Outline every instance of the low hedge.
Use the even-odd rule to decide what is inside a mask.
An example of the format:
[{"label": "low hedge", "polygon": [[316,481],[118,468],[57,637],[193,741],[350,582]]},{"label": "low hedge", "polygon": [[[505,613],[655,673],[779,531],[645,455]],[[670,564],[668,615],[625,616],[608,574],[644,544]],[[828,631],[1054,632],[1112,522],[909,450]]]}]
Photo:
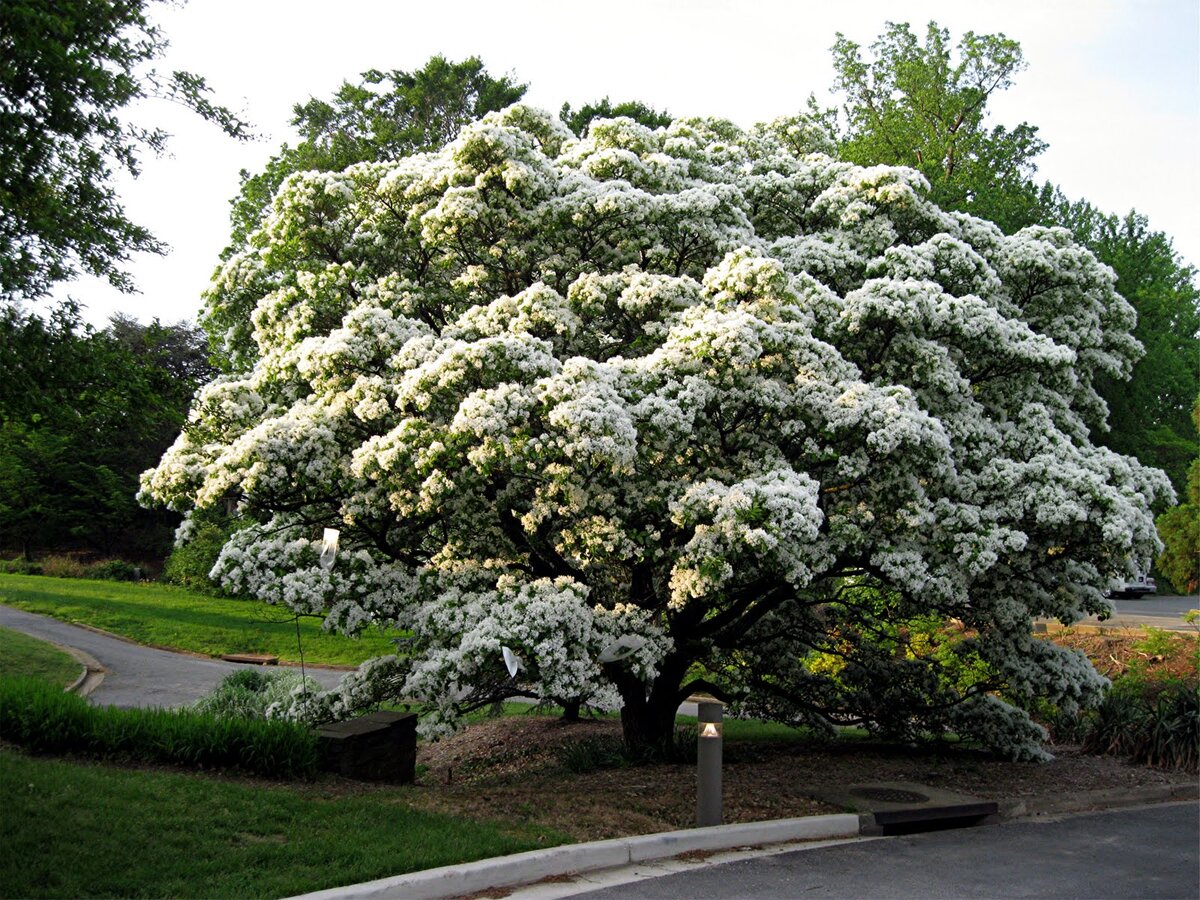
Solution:
[{"label": "low hedge", "polygon": [[278,779],[313,779],[319,770],[319,756],[315,734],[297,723],[220,717],[187,710],[131,709],[92,706],[84,699],[30,678],[0,677],[0,734],[9,742],[38,753],[73,753],[97,758],[171,765],[210,770],[232,770]]}]

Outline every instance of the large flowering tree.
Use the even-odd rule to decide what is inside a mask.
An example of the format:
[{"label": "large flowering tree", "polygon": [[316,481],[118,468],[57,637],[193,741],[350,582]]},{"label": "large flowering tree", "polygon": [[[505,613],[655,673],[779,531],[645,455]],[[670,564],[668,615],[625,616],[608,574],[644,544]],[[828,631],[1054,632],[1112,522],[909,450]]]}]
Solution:
[{"label": "large flowering tree", "polygon": [[[427,730],[449,726],[464,708],[511,694],[620,705],[627,742],[643,749],[667,744],[677,704],[697,687],[740,698],[749,709],[789,722],[829,725],[855,721],[896,734],[951,728],[1015,755],[1037,755],[1039,731],[1015,704],[1040,696],[1064,706],[1093,701],[1104,684],[1082,657],[1030,636],[1032,616],[1073,619],[1109,608],[1102,593],[1112,580],[1158,549],[1149,504],[1171,490],[1160,473],[1091,443],[1106,414],[1092,386],[1097,374],[1126,375],[1139,352],[1129,305],[1113,291],[1113,274],[1060,229],[1031,228],[1009,238],[989,223],[932,206],[923,177],[908,168],[862,168],[805,152],[803,132],[783,122],[746,132],[722,121],[682,120],[654,131],[626,119],[595,122],[581,141],[548,114],[517,105],[483,119],[438,153],[289,178],[249,248],[223,265],[207,299],[234,327],[223,337],[239,370],[203,388],[179,441],[143,480],[144,496],[187,512],[234,498],[250,526],[235,532],[213,571],[230,589],[317,614],[347,633],[380,622],[412,633],[397,655],[373,661],[318,703],[335,715],[390,694],[428,702]],[[322,527],[340,528],[343,551],[329,571],[316,564]]]}]

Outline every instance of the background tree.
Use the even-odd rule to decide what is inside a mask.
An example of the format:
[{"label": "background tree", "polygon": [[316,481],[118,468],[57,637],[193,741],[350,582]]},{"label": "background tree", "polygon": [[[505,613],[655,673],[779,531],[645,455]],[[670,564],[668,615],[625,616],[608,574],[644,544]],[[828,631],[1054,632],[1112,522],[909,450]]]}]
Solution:
[{"label": "background tree", "polygon": [[196,387],[212,378],[213,371],[204,360],[204,339],[199,330],[187,324],[142,326],[127,317],[117,317],[109,329],[97,332],[82,324],[75,304],[57,306],[47,318],[6,307],[0,317],[0,418],[0,548],[19,549],[28,557],[33,551],[84,549],[106,554],[123,553],[143,559],[162,557],[178,517],[139,509],[135,499],[139,474],[162,454],[180,428]]},{"label": "background tree", "polygon": [[1132,211],[1123,217],[1101,212],[1086,201],[1069,202],[1059,193],[1055,207],[1055,222],[1071,229],[1074,235],[1115,271],[1117,291],[1131,303],[1139,316],[1134,333],[1145,349],[1128,382],[1102,379],[1098,390],[1108,406],[1110,431],[1097,439],[1117,451],[1163,469],[1169,475],[1178,497],[1185,498],[1188,466],[1200,456],[1197,434],[1191,418],[1192,404],[1200,389],[1200,301],[1195,268],[1182,262],[1165,233],[1151,230],[1146,217]]},{"label": "background tree", "polygon": [[[1164,544],[1164,551],[1157,561],[1158,568],[1178,593],[1195,596],[1200,588],[1200,458],[1194,458],[1189,465],[1183,503],[1159,516],[1157,520],[1158,531]],[[1191,410],[1196,433],[1200,434],[1200,396]]]},{"label": "background tree", "polygon": [[921,172],[931,182],[931,199],[945,208],[970,212],[995,222],[1008,232],[1040,221],[1040,192],[1030,191],[1035,159],[1046,147],[1034,126],[1024,122],[1010,128],[986,123],[988,99],[1012,85],[1014,76],[1026,67],[1019,43],[1002,34],[980,35],[967,31],[953,49],[948,31],[930,22],[922,45],[906,23],[888,23],[886,31],[870,47],[872,58],[863,60],[860,46],[839,33],[833,48],[836,90],[844,92],[845,133],[841,136],[841,157],[862,165],[884,164],[909,166]]},{"label": "background tree", "polygon": [[1051,184],[1034,184],[1034,158],[1046,148],[1032,124],[987,127],[988,100],[997,92],[1008,88],[1025,65],[1019,43],[1004,36],[966,33],[952,52],[949,32],[930,22],[922,45],[906,24],[889,24],[864,61],[860,47],[840,34],[833,48],[836,89],[844,92],[843,123],[810,98],[808,111],[790,122],[803,126],[797,133],[828,135],[842,158],[864,165],[897,164],[916,168],[931,182],[931,197],[944,208],[982,215],[1011,233],[1032,224],[1064,226],[1117,274],[1117,289],[1133,306],[1139,319],[1134,334],[1146,350],[1129,381],[1101,378],[1098,391],[1110,410],[1108,431],[1097,434],[1098,441],[1167,472],[1178,495],[1183,497],[1187,467],[1200,451],[1187,414],[1200,387],[1200,293],[1196,286],[1196,270],[1176,255],[1168,235],[1152,230],[1146,218],[1133,210],[1123,217],[1103,212],[1085,200],[1072,201]]},{"label": "background tree", "polygon": [[145,67],[163,55],[168,43],[159,29],[149,23],[148,11],[154,0],[7,0],[0,4],[0,300],[34,299],[47,293],[53,284],[84,272],[104,277],[124,291],[134,288],[122,265],[133,252],[164,253],[165,247],[146,229],[128,220],[111,180],[117,168],[137,175],[141,151],[161,152],[168,137],[161,129],[139,127],[123,118],[126,107],[140,99],[158,95],[184,104],[237,138],[248,136],[248,126],[223,106],[214,105],[204,79],[180,70],[167,75]]},{"label": "background tree", "polygon": [[613,105],[607,96],[598,102],[585,104],[574,111],[569,103],[564,103],[558,116],[576,136],[583,136],[589,124],[596,118],[609,119],[623,116],[628,117],[650,128],[667,127],[673,119],[666,110],[658,111],[639,101],[627,101]]},{"label": "background tree", "polygon": [[[427,701],[426,732],[450,725],[464,710],[511,695],[620,704],[627,743],[641,753],[669,748],[677,704],[696,688],[742,698],[749,709],[794,724],[854,724],[909,738],[954,731],[1016,756],[1037,756],[1040,731],[1017,705],[1042,696],[1063,707],[1096,702],[1104,684],[1082,657],[1030,638],[1033,616],[1074,619],[1108,608],[1102,591],[1157,549],[1149,504],[1169,489],[1164,475],[1090,441],[1103,416],[1095,379],[1127,375],[1137,354],[1131,307],[1114,292],[1108,270],[1062,229],[1029,228],[1009,237],[987,222],[931,204],[919,174],[795,154],[785,135],[688,118],[656,131],[626,119],[592,122],[580,141],[556,117],[518,104],[468,127],[443,151],[287,179],[247,254],[233,255],[217,275],[208,302],[254,318],[251,363],[203,388],[183,434],[143,482],[144,498],[201,513],[234,497],[247,526],[229,538],[215,569],[228,590],[326,616],[329,626],[352,632],[375,622],[411,632],[403,657],[377,659],[316,705],[329,716],[397,695]],[[343,550],[330,571],[316,564],[322,528],[341,528]],[[506,646],[522,663],[511,679],[501,656]]]}]

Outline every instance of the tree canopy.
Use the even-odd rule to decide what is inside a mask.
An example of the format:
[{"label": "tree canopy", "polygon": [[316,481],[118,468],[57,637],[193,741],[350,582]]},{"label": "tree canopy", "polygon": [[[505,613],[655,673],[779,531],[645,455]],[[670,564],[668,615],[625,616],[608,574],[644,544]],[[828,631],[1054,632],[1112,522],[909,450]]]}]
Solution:
[{"label": "tree canopy", "polygon": [[1033,125],[1023,122],[1010,128],[986,123],[988,101],[996,92],[1006,90],[1026,64],[1019,44],[1002,34],[980,35],[967,31],[953,49],[948,31],[930,21],[922,44],[906,23],[888,23],[886,31],[870,46],[871,58],[863,60],[860,46],[839,33],[833,48],[836,89],[844,92],[845,133],[840,138],[842,158],[864,165],[885,164],[910,166],[921,172],[931,183],[931,199],[946,208],[965,211],[993,220],[1007,232],[1038,222],[1037,194],[1027,191],[1036,168],[1033,159],[1046,148]]},{"label": "tree canopy", "polygon": [[[1104,414],[1096,379],[1128,376],[1138,353],[1131,307],[1114,291],[1110,272],[1063,228],[1031,227],[1009,237],[989,222],[938,208],[919,172],[795,154],[786,128],[743,131],[725,121],[681,119],[655,131],[627,119],[594,122],[579,140],[553,116],[518,104],[467,127],[441,151],[288,177],[246,251],[231,255],[215,278],[208,302],[249,320],[242,367],[204,387],[177,442],[143,479],[143,499],[188,512],[235,500],[245,522],[223,549],[215,571],[228,589],[324,616],[349,633],[373,623],[395,624],[413,635],[402,655],[375,660],[313,705],[330,716],[391,696],[427,701],[426,732],[450,725],[466,709],[513,695],[620,704],[627,742],[643,750],[668,744],[678,702],[700,687],[742,700],[743,708],[790,723],[851,724],[907,737],[950,729],[1016,756],[1037,756],[1040,731],[1019,706],[1041,696],[1065,707],[1097,701],[1104,683],[1083,657],[1031,637],[1032,616],[1074,619],[1109,608],[1103,590],[1158,550],[1149,506],[1170,489],[1161,473],[1090,441]],[[318,565],[321,529],[339,527],[343,549],[330,570]],[[520,661],[513,679],[502,661],[504,647]]]},{"label": "tree canopy", "polygon": [[256,229],[274,194],[288,175],[304,170],[339,171],[357,162],[397,160],[412,153],[436,149],[453,139],[464,125],[521,99],[527,87],[507,75],[496,78],[489,74],[478,56],[454,63],[437,54],[416,72],[368,70],[358,83],[344,82],[330,100],[311,98],[294,106],[291,124],[299,130],[302,140],[293,148],[285,144],[259,174],[243,170],[240,192],[232,202],[233,240],[227,254],[239,249],[247,236]]},{"label": "tree canopy", "polygon": [[[285,144],[258,174],[242,170],[240,191],[231,202],[232,237],[222,256],[226,259],[246,249],[282,183],[292,174],[305,171],[340,171],[355,163],[370,161],[395,161],[416,152],[438,149],[454,137],[464,125],[521,99],[527,87],[508,76],[492,77],[477,56],[455,63],[437,55],[416,72],[371,70],[362,74],[360,83],[344,82],[330,100],[311,98],[294,106],[292,124],[299,129],[302,139],[294,148]],[[238,368],[252,351],[250,308],[235,308],[226,303],[206,303],[200,322],[213,341],[216,356],[224,367]]]},{"label": "tree canopy", "polygon": [[168,42],[147,17],[152,0],[5,0],[0,11],[0,300],[37,299],[55,284],[84,272],[103,277],[124,291],[134,287],[122,264],[135,252],[164,252],[164,246],[145,228],[129,220],[111,182],[116,169],[137,175],[142,151],[161,152],[168,137],[161,129],[140,127],[123,116],[128,105],[140,99],[157,95],[185,104],[235,137],[248,136],[248,126],[227,109],[212,102],[205,79],[188,72],[161,73],[145,67],[163,54]]},{"label": "tree canopy", "polygon": [[1152,230],[1146,217],[1133,211],[1124,216],[1103,213],[1085,201],[1069,202],[1059,196],[1055,218],[1115,271],[1117,291],[1131,303],[1139,316],[1133,334],[1145,348],[1128,381],[1102,378],[1098,390],[1110,409],[1109,432],[1097,438],[1120,453],[1137,456],[1143,463],[1159,467],[1168,474],[1179,498],[1185,497],[1188,466],[1200,455],[1200,444],[1191,417],[1192,404],[1200,391],[1200,299],[1195,268],[1182,262],[1165,233]]},{"label": "tree canopy", "polygon": [[668,112],[656,110],[639,101],[626,101],[613,105],[606,95],[601,101],[583,104],[578,110],[573,109],[570,103],[564,103],[560,111],[559,117],[575,135],[582,136],[594,119],[608,119],[620,117],[628,117],[650,128],[666,127],[673,120]]},{"label": "tree canopy", "polygon": [[116,317],[108,329],[97,332],[82,324],[75,304],[56,306],[47,317],[21,313],[14,305],[0,309],[0,468],[0,548],[21,550],[84,549],[106,553],[128,553],[143,558],[161,555],[169,545],[175,521],[140,510],[135,499],[139,473],[159,457],[178,432],[196,387],[212,378],[213,370],[205,363],[203,334],[189,325],[142,325],[126,317]]},{"label": "tree canopy", "polygon": [[[1158,517],[1157,525],[1165,549],[1155,564],[1179,594],[1195,595],[1200,587],[1200,457],[1192,459],[1187,470],[1185,491],[1181,503]],[[1198,396],[1192,410],[1192,419],[1196,432],[1200,435],[1200,396]]]},{"label": "tree canopy", "polygon": [[1008,234],[1032,224],[1065,226],[1117,275],[1117,290],[1133,305],[1139,319],[1134,334],[1145,349],[1129,380],[1101,377],[1098,390],[1112,413],[1096,438],[1119,452],[1166,470],[1178,495],[1183,496],[1187,466],[1200,452],[1187,412],[1200,389],[1200,302],[1195,269],[1179,259],[1168,236],[1151,228],[1147,218],[1133,210],[1122,217],[1099,210],[1086,200],[1073,201],[1051,184],[1036,185],[1034,159],[1046,148],[1033,125],[1023,122],[1009,128],[987,123],[989,101],[997,92],[1007,89],[1025,66],[1020,44],[1002,34],[978,35],[968,31],[952,51],[949,33],[931,21],[922,45],[907,24],[889,23],[864,60],[860,46],[839,35],[833,49],[835,85],[845,96],[840,120],[836,110],[822,110],[811,96],[806,112],[782,122],[805,148],[830,151],[861,165],[892,164],[911,166],[930,179],[932,199],[945,209],[969,212],[994,221]]}]

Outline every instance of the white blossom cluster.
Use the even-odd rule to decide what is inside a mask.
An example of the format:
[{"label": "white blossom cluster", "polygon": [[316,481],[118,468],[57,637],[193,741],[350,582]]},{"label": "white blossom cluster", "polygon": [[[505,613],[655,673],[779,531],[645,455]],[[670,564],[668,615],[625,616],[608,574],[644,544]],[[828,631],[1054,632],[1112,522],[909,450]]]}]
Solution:
[{"label": "white blossom cluster", "polygon": [[[745,132],[726,122],[686,118],[654,131],[625,118],[593,123],[587,139],[576,139],[548,114],[520,105],[487,116],[438,153],[288,178],[247,250],[225,262],[206,298],[237,370],[202,390],[181,437],[143,481],[143,498],[185,511],[234,499],[252,526],[235,533],[213,572],[231,589],[328,617],[328,625],[352,632],[374,622],[406,628],[413,638],[397,657],[369,665],[318,705],[339,715],[388,687],[434,706],[429,731],[451,726],[464,701],[486,687],[566,701],[625,702],[682,690],[689,663],[708,663],[757,627],[772,627],[779,604],[833,602],[841,588],[867,581],[962,623],[1012,695],[1087,703],[1101,681],[1074,657],[1028,640],[1032,616],[1076,617],[1104,609],[1103,589],[1157,549],[1149,505],[1170,490],[1163,476],[1091,443],[1106,414],[1092,383],[1098,375],[1126,376],[1141,349],[1129,335],[1134,313],[1114,291],[1112,273],[1061,230],[1032,228],[1007,237],[989,223],[934,208],[921,175],[905,168],[860,168],[822,156],[787,121]],[[1033,754],[1036,735],[1021,712],[985,695],[963,698],[961,721],[1002,749]],[[341,528],[344,551],[329,572],[315,565],[321,528]],[[616,639],[638,637],[636,653],[601,662]],[[503,670],[502,647],[523,661],[515,678]],[[786,651],[800,661],[820,637]]]}]

